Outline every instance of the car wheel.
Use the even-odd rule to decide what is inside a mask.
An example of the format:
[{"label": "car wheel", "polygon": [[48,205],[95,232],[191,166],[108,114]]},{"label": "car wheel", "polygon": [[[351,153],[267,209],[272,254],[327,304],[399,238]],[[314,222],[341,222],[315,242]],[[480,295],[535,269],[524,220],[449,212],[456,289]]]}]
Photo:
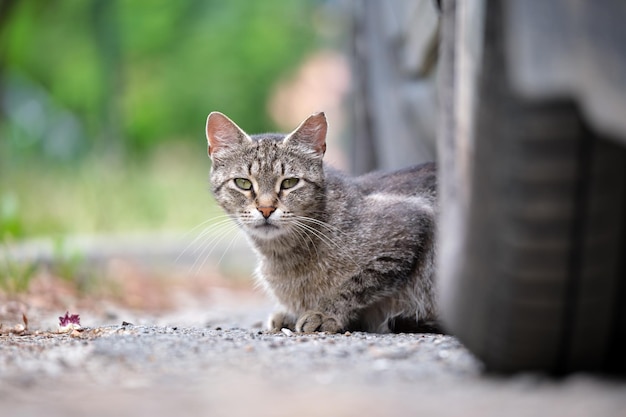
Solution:
[{"label": "car wheel", "polygon": [[[448,114],[442,118],[439,141],[441,198],[440,301],[444,323],[449,331],[454,334],[493,371],[541,370],[556,373],[593,369],[626,370],[626,286],[625,282],[626,216],[626,152],[624,148],[590,131],[573,100],[532,102],[519,97],[509,84],[504,49],[505,25],[501,1],[486,1],[483,16],[464,12],[467,2],[444,2],[440,70],[442,110]],[[469,46],[457,43],[459,30],[473,30],[467,42],[479,42],[482,57],[477,66],[461,64]],[[469,91],[463,82],[474,82]],[[471,100],[461,95],[472,93]]]}]

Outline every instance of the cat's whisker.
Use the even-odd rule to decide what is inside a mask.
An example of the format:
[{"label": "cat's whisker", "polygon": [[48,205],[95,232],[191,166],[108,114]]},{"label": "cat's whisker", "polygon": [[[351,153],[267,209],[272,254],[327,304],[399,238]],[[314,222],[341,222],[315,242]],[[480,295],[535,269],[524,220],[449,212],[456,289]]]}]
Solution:
[{"label": "cat's whisker", "polygon": [[239,228],[238,227],[237,231],[232,238],[227,246],[224,250],[219,260],[218,259],[217,265],[220,265],[226,253],[229,251],[236,239],[240,237],[241,233],[241,229]]},{"label": "cat's whisker", "polygon": [[230,218],[230,216],[226,214],[218,214],[216,215],[212,215],[211,217],[204,221],[196,225],[183,235],[183,238],[185,238],[191,234],[196,230],[206,224],[213,221],[220,220],[224,218]]},{"label": "cat's whisker", "polygon": [[302,225],[302,221],[311,221],[311,222],[327,229],[328,232],[332,233],[334,232],[342,235],[347,236],[347,234],[338,228],[330,225],[322,221],[313,218],[301,216],[296,217],[303,220],[299,221],[299,223],[312,233],[319,237],[321,241],[325,243],[329,246],[334,246],[338,251],[346,256],[355,266],[359,267],[359,265],[346,251],[345,246],[339,245],[336,241],[331,238],[324,232],[309,225],[303,224]]},{"label": "cat's whisker", "polygon": [[319,258],[319,253],[317,253],[317,249],[315,247],[314,243],[308,235],[301,230],[297,226],[295,227],[290,227],[287,229],[289,235],[294,237],[300,242],[308,249],[310,248],[310,244],[313,244],[314,249]]},{"label": "cat's whisker", "polygon": [[308,249],[309,247],[309,242],[313,248],[315,252],[318,259],[320,258],[320,255],[314,242],[310,235],[303,231],[298,228],[294,228],[289,231],[291,232],[299,238],[299,240],[303,241],[303,242]]},{"label": "cat's whisker", "polygon": [[[230,218],[230,216],[228,215],[216,215],[218,216],[213,216],[202,222],[198,224],[185,233],[181,238],[181,239],[185,239],[201,227],[202,227],[208,223],[213,222],[219,222],[215,224],[217,224],[222,223],[224,218]],[[214,225],[212,225],[207,226],[210,227]],[[202,229],[206,231],[206,228]]]},{"label": "cat's whisker", "polygon": [[227,232],[225,232],[219,236],[214,238],[209,242],[205,245],[201,253],[197,257],[191,270],[194,274],[198,275],[208,260],[215,249],[224,238],[230,234]]},{"label": "cat's whisker", "polygon": [[[199,235],[192,243],[193,244],[199,240],[204,239],[205,243],[206,241],[205,237],[210,236],[215,232],[220,233],[224,230],[224,226],[230,230],[233,224],[232,219],[229,218],[221,221],[204,229]],[[197,253],[199,249],[197,246],[192,253],[193,254]]]},{"label": "cat's whisker", "polygon": [[331,232],[336,232],[340,234],[347,235],[346,233],[339,228],[331,225],[326,222],[322,221],[318,219],[306,216],[300,216],[294,215],[294,219],[295,218],[302,221],[307,221],[315,224],[325,228],[326,229]]},{"label": "cat's whisker", "polygon": [[[177,257],[175,262],[178,262],[182,256],[184,256],[190,248],[207,235],[212,231],[221,227],[231,221],[230,216],[224,215],[217,218],[223,217],[227,217],[227,220],[221,220],[218,222],[205,228],[190,242],[186,246]],[[194,230],[210,221],[216,220],[213,218],[203,222],[191,230]],[[193,253],[194,254],[197,252],[198,248],[196,248]],[[187,233],[188,236],[191,232],[191,231]]]},{"label": "cat's whisker", "polygon": [[183,238],[187,237],[193,233],[195,231],[208,223],[213,222],[213,224],[211,224],[203,229],[204,230],[208,227],[212,227],[213,225],[220,224],[226,221],[232,217],[228,215],[219,215],[221,216],[212,217],[202,222],[194,227],[186,233],[183,237]]},{"label": "cat's whisker", "polygon": [[[191,269],[192,272],[198,273],[204,265],[220,241],[228,235],[234,230],[238,230],[237,224],[232,224],[231,226],[220,232],[214,236],[207,238],[208,242],[203,243],[201,252],[196,259]],[[201,258],[202,262],[198,264]]]},{"label": "cat's whisker", "polygon": [[218,242],[222,240],[226,236],[230,235],[234,231],[238,230],[238,225],[235,223],[231,223],[229,222],[218,229],[214,234],[208,235],[204,240],[204,245],[203,243],[204,248],[200,252],[200,257],[205,252],[205,248],[212,245],[214,242]]},{"label": "cat's whisker", "polygon": [[329,237],[322,232],[314,228],[299,221],[292,222],[299,227],[306,235],[312,234],[316,236],[321,241],[329,246],[334,246],[339,249],[341,249],[340,246]]},{"label": "cat's whisker", "polygon": [[298,220],[294,220],[293,223],[304,230],[304,231],[314,235],[329,247],[336,249],[341,253],[348,259],[358,267],[359,265],[349,254],[345,252],[345,247],[343,247],[321,231],[317,229]]},{"label": "cat's whisker", "polygon": [[194,249],[193,254],[195,258],[193,264],[190,269],[190,272],[195,272],[195,273],[199,272],[198,264],[201,257],[204,256],[205,251],[210,247],[212,243],[220,239],[226,232],[223,229],[214,235],[208,235],[203,238],[201,243]]}]

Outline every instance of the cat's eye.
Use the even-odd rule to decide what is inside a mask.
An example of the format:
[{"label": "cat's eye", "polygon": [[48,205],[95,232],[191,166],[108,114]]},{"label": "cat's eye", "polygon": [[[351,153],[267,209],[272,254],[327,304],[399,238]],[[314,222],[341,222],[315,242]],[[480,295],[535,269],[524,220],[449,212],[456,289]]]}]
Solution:
[{"label": "cat's eye", "polygon": [[243,178],[235,178],[234,183],[235,181],[236,186],[243,190],[247,191],[252,189],[252,184],[250,180]]},{"label": "cat's eye", "polygon": [[294,186],[298,184],[299,180],[298,178],[286,178],[288,179],[284,179],[281,184],[281,189],[289,189],[294,187]]}]

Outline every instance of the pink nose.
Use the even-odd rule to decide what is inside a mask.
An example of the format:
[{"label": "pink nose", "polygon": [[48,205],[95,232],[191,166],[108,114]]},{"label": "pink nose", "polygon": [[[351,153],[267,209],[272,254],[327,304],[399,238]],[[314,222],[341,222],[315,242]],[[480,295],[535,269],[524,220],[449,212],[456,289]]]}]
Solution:
[{"label": "pink nose", "polygon": [[257,209],[262,213],[263,217],[267,219],[276,209],[275,207],[258,207]]}]

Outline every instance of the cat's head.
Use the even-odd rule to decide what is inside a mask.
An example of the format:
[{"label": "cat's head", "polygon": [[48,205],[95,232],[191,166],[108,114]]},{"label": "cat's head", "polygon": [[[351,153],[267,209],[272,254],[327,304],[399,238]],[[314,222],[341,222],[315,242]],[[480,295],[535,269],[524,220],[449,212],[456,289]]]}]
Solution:
[{"label": "cat's head", "polygon": [[257,239],[269,239],[290,235],[297,239],[302,230],[311,225],[311,218],[315,219],[324,205],[324,176],[322,160],[326,147],[327,120],[323,112],[312,115],[289,135],[275,134],[248,135],[231,120],[219,112],[213,112],[207,117],[206,132],[208,144],[208,153],[212,161],[210,181],[215,198],[225,211],[234,218],[249,235]]}]

